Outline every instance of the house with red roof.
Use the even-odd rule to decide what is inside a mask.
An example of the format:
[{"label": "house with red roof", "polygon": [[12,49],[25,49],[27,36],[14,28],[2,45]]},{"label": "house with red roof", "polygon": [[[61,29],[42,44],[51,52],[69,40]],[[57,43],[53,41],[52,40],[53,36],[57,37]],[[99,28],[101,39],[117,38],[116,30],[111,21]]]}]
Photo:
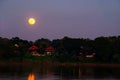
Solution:
[{"label": "house with red roof", "polygon": [[40,56],[38,52],[39,48],[36,46],[34,45],[28,48],[28,49],[33,56]]},{"label": "house with red roof", "polygon": [[55,48],[51,46],[47,47],[45,50],[45,54],[50,55],[54,53],[55,52]]}]

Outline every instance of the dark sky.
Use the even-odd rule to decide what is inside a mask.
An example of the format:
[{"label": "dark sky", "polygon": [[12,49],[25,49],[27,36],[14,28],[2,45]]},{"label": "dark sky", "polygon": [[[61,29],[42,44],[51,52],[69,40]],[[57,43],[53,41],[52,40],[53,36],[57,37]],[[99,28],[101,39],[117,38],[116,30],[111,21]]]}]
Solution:
[{"label": "dark sky", "polygon": [[[5,37],[9,38],[16,37],[16,36],[26,40],[36,40],[40,38],[56,39],[60,39],[66,36],[74,38],[88,38],[93,39],[100,36],[116,36],[120,35],[120,0],[0,0],[0,37]],[[36,24],[33,26],[31,26],[27,24],[27,19],[30,17],[34,17],[36,20]]]}]

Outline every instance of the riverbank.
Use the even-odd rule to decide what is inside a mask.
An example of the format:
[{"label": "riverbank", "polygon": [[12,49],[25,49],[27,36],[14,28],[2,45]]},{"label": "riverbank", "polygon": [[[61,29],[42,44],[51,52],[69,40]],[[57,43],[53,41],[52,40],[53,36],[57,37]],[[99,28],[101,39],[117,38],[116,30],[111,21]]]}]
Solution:
[{"label": "riverbank", "polygon": [[91,67],[120,67],[120,64],[116,64],[104,63],[70,63],[66,62],[62,63],[58,62],[51,63],[53,62],[0,62],[0,66],[6,66],[10,65],[9,66],[16,65],[20,66],[18,65],[28,66],[32,65],[37,66],[78,66],[85,67],[83,66],[88,67],[86,66]]}]

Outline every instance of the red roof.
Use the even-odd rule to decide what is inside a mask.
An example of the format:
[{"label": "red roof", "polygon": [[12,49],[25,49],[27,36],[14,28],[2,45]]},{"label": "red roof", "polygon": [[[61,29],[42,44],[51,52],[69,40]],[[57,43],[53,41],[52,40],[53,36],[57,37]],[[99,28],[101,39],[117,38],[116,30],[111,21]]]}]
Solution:
[{"label": "red roof", "polygon": [[32,51],[40,49],[36,46],[34,45],[30,47],[29,50]]},{"label": "red roof", "polygon": [[51,46],[50,46],[46,48],[45,51],[54,51],[55,49]]}]

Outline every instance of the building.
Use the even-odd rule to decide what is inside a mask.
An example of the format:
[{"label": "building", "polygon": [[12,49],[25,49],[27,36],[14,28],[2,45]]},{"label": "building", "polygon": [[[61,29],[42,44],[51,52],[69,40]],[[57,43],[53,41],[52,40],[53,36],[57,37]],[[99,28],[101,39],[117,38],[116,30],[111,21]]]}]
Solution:
[{"label": "building", "polygon": [[55,51],[55,49],[51,46],[47,47],[45,50],[45,54],[50,55],[54,53]]},{"label": "building", "polygon": [[29,49],[28,49],[33,56],[40,56],[38,52],[39,48],[37,46],[33,45],[34,46],[29,47]]}]

